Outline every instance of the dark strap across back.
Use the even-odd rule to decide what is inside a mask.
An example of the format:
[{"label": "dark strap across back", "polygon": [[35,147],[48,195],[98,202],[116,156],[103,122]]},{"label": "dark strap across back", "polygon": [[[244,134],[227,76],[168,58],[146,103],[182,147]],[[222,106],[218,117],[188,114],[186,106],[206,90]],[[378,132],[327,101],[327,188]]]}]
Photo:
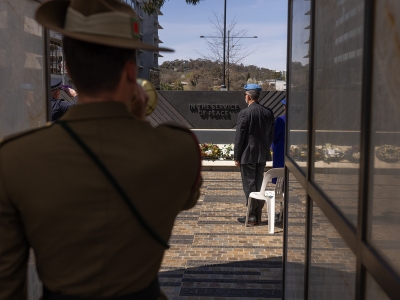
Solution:
[{"label": "dark strap across back", "polygon": [[130,199],[126,192],[124,190],[119,184],[115,178],[104,164],[98,157],[84,142],[72,129],[65,121],[56,121],[71,137],[87,154],[103,173],[118,193],[129,208],[140,224],[150,235],[156,241],[166,249],[170,249],[169,248],[168,242],[164,240],[161,236],[156,233],[155,231],[146,221]]}]

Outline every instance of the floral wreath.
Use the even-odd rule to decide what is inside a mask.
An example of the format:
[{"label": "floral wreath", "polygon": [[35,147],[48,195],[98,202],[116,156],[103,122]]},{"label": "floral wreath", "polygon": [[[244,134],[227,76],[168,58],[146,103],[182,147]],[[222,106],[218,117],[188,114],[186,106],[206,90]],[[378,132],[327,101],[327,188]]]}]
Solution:
[{"label": "floral wreath", "polygon": [[384,144],[377,149],[376,153],[376,157],[383,162],[392,163],[398,162],[400,159],[400,147],[394,145],[390,145]]}]

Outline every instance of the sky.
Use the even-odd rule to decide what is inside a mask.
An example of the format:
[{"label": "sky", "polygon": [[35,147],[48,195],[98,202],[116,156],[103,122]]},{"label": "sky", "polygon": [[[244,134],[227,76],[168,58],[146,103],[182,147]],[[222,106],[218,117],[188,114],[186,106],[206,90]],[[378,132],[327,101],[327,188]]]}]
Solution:
[{"label": "sky", "polygon": [[[243,65],[253,65],[279,71],[286,70],[287,34],[287,0],[226,0],[226,23],[229,24],[234,18],[236,22],[235,31],[247,30],[246,36],[257,36],[257,39],[250,38],[242,39],[241,44],[247,47],[246,52],[256,51],[243,60]],[[160,46],[175,49],[174,53],[162,52],[159,61],[160,66],[164,61],[172,61],[176,59],[181,59],[185,60],[201,58],[200,52],[207,56],[209,52],[206,42],[199,36],[216,36],[209,20],[214,20],[214,12],[223,16],[224,10],[224,0],[204,0],[196,5],[187,4],[184,0],[167,0],[161,10],[163,14],[159,16],[159,23],[164,28],[159,30],[159,36],[162,42]]]}]

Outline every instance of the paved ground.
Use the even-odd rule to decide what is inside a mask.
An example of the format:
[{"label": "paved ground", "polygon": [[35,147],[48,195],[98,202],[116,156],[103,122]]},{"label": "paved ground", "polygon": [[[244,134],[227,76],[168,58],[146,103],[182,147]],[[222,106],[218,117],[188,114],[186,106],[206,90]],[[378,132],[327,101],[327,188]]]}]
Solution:
[{"label": "paved ground", "polygon": [[[246,227],[236,221],[237,217],[244,215],[245,211],[243,191],[239,172],[217,172],[203,172],[204,181],[201,198],[195,208],[178,216],[170,241],[171,249],[166,252],[159,276],[162,288],[171,300],[194,299],[282,299],[282,273],[283,229],[281,224],[276,225],[275,234],[268,234],[267,225],[255,227]],[[343,240],[318,207],[314,205],[313,214],[313,230],[310,276],[310,299],[354,299],[355,273],[356,259]],[[305,230],[305,217],[306,195],[304,190],[291,174],[289,180],[289,192],[285,200],[289,208],[288,217],[288,256],[285,300],[302,299],[304,290]],[[330,176],[318,177],[319,184],[326,186],[337,204],[350,217],[356,211],[354,195],[349,194],[349,186],[354,184],[354,176],[347,176],[343,187],[340,180]]]},{"label": "paved ground", "polygon": [[[177,217],[170,241],[171,249],[166,251],[159,275],[160,285],[170,300],[223,299],[282,299],[282,273],[283,229],[281,224],[276,224],[275,234],[269,234],[266,222],[261,226],[247,228],[237,222],[237,218],[245,214],[244,196],[239,172],[214,172],[203,172],[204,182],[200,199],[194,208],[181,214]],[[354,255],[337,232],[317,206],[313,206],[313,229],[310,276],[310,299],[354,299],[355,273],[356,260]],[[290,173],[289,180],[289,192],[285,200],[288,206],[288,250],[285,300],[302,299],[304,282],[305,232],[305,215],[306,195],[304,190]],[[356,180],[353,175],[341,179],[331,175],[317,177],[317,183],[328,190],[335,202],[351,221],[355,221],[356,203],[353,196],[349,194],[349,186],[355,184]],[[373,233],[381,238],[378,242],[388,246],[382,248],[389,257],[397,252],[400,246],[394,242],[392,237],[385,235],[386,222],[398,216],[398,211],[381,208],[373,216],[378,220],[383,219]],[[41,289],[34,272],[33,264],[29,270],[30,283],[30,299],[37,299]],[[380,181],[393,185],[395,179],[385,178]],[[266,220],[265,213],[262,220]],[[375,299],[386,299],[379,297]]]},{"label": "paved ground", "polygon": [[[275,234],[268,234],[268,227],[265,222],[262,226],[252,227],[247,227],[237,222],[237,218],[245,214],[244,196],[239,172],[203,172],[204,181],[201,198],[193,209],[182,213],[177,217],[172,236],[170,240],[171,249],[166,252],[159,277],[162,288],[169,298],[175,300],[182,299],[264,299],[268,298],[281,299],[282,275],[283,228],[279,223],[275,228]],[[265,214],[262,220],[266,220]]]}]

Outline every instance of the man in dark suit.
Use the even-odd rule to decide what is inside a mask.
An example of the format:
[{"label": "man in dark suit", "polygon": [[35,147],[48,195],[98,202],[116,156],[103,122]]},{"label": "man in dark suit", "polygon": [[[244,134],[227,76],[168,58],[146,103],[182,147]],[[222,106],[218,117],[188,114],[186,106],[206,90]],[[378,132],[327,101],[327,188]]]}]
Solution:
[{"label": "man in dark suit", "polygon": [[[236,132],[234,152],[234,158],[236,166],[240,166],[243,188],[246,198],[246,206],[250,204],[250,210],[248,224],[253,226],[261,224],[261,219],[262,209],[265,201],[253,199],[249,204],[248,199],[251,192],[259,191],[261,188],[266,161],[271,160],[270,149],[273,137],[274,127],[274,116],[272,110],[261,105],[258,102],[261,90],[261,87],[256,84],[247,84],[244,86],[245,92],[245,100],[248,107],[240,111],[236,127]],[[237,219],[241,223],[245,223],[245,216]]]}]

